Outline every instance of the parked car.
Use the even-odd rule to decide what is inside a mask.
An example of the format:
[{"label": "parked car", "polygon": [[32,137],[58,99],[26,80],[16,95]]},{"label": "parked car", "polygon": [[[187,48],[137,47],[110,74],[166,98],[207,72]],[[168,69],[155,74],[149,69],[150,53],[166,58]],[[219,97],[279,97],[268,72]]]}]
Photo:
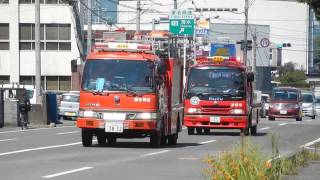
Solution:
[{"label": "parked car", "polygon": [[63,118],[64,119],[74,119],[78,116],[79,106],[79,94],[77,93],[64,93],[63,95],[62,93],[60,104],[58,108],[59,115],[59,119]]},{"label": "parked car", "polygon": [[261,106],[260,113],[261,118],[265,118],[268,114],[269,108],[270,99],[270,95],[268,94],[262,94]]},{"label": "parked car", "polygon": [[315,119],[316,113],[316,103],[314,95],[311,91],[304,91],[303,93],[302,91],[302,96],[303,100],[302,103],[302,107],[303,115],[305,116],[312,117],[310,118]]},{"label": "parked car", "polygon": [[320,115],[320,97],[316,97],[316,101],[315,99],[316,103],[316,114],[319,115]]},{"label": "parked car", "polygon": [[275,118],[295,118],[297,122],[298,121],[302,121],[302,115],[303,117],[302,108],[302,97],[301,92],[299,89],[290,87],[277,87],[273,89],[269,106],[268,119],[271,120],[275,120]]}]

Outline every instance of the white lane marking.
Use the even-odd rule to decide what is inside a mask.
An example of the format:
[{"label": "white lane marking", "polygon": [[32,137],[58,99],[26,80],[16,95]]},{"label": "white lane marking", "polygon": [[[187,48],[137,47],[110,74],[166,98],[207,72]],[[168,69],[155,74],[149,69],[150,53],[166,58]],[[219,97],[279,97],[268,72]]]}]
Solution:
[{"label": "white lane marking", "polygon": [[283,123],[279,124],[279,126],[283,126],[289,124],[287,123]]},{"label": "white lane marking", "polygon": [[266,130],[271,128],[269,127],[263,127],[265,128],[260,128],[260,130]]},{"label": "white lane marking", "polygon": [[199,158],[193,157],[181,157],[177,159],[181,160],[199,160]]},{"label": "white lane marking", "polygon": [[282,156],[283,155],[279,155],[276,157],[272,158],[267,161],[269,163],[274,160],[277,159],[281,158]]},{"label": "white lane marking", "polygon": [[[44,130],[51,129],[64,128],[77,127],[75,126],[63,126],[61,127],[47,128],[43,128],[29,129],[23,130],[24,131],[22,132],[33,131]],[[21,132],[22,130],[14,130],[10,131],[4,131],[0,132],[0,134],[12,133],[17,132]]]},{"label": "white lane marking", "polygon": [[319,151],[320,149],[320,148],[316,148],[308,147],[303,147],[306,149],[316,150]]},{"label": "white lane marking", "polygon": [[306,144],[299,146],[302,148],[303,147],[307,147],[312,145],[318,142],[320,142],[320,138],[319,138],[315,140],[307,143]]},{"label": "white lane marking", "polygon": [[313,120],[306,120],[307,122],[311,122]]},{"label": "white lane marking", "polygon": [[10,141],[14,141],[18,139],[17,138],[13,138],[11,139],[1,139],[0,142]]},{"label": "white lane marking", "polygon": [[60,135],[69,134],[79,133],[79,131],[72,131],[68,132],[56,133],[56,135]]},{"label": "white lane marking", "polygon": [[142,157],[144,157],[156,155],[169,152],[171,150],[162,150],[164,151],[152,152],[154,153],[143,154]]},{"label": "white lane marking", "polygon": [[72,170],[62,172],[49,175],[45,176],[42,177],[44,178],[48,178],[46,179],[53,178],[59,176],[68,174],[77,172],[86,170],[94,168],[92,167],[83,167],[81,168],[80,168]]},{"label": "white lane marking", "polygon": [[8,155],[21,153],[26,152],[41,150],[50,149],[62,147],[72,146],[81,144],[83,142],[74,142],[76,143],[71,143],[67,144],[57,145],[49,146],[41,147],[26,149],[19,150],[13,151],[2,153],[0,153],[0,156],[3,156]]},{"label": "white lane marking", "polygon": [[215,140],[209,140],[207,141],[206,141],[198,143],[198,144],[202,144],[200,145],[211,143],[217,141]]}]

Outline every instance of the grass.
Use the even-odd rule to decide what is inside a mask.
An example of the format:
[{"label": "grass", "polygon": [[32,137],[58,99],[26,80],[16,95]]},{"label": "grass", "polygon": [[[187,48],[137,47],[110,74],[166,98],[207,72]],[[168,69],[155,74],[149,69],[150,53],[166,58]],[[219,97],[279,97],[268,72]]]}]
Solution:
[{"label": "grass", "polygon": [[271,143],[272,145],[272,157],[271,161],[261,150],[256,144],[252,144],[249,140],[244,140],[243,144],[239,144],[234,147],[231,151],[224,151],[220,152],[218,156],[212,156],[208,155],[205,159],[206,167],[204,170],[205,179],[216,180],[277,180],[281,179],[282,175],[292,175],[297,173],[299,168],[307,165],[311,161],[320,160],[320,155],[316,147],[320,146],[319,144],[315,145],[315,150],[311,151],[304,149],[297,153],[292,156],[285,158],[280,158],[279,148],[279,137],[272,135]]}]

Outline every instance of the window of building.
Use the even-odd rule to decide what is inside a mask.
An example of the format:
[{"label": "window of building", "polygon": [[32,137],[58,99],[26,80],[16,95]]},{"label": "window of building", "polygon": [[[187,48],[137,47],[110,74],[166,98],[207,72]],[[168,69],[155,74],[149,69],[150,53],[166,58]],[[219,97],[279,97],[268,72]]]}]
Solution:
[{"label": "window of building", "polygon": [[60,90],[68,91],[71,90],[71,77],[69,76],[60,76],[59,79],[59,86]]},{"label": "window of building", "polygon": [[4,23],[0,24],[0,50],[9,50],[9,24],[7,23]]},{"label": "window of building", "polygon": [[[41,24],[40,28],[41,42],[41,49],[44,50],[71,50],[71,25],[69,24]],[[35,28],[34,24],[20,24],[20,50],[31,50],[35,49]]]},{"label": "window of building", "polygon": [[10,76],[0,76],[0,84],[3,84],[10,83]]},{"label": "window of building", "polygon": [[49,90],[57,90],[59,89],[59,85],[58,76],[46,76],[46,89]]},{"label": "window of building", "polygon": [[[69,76],[42,76],[41,79],[41,85],[44,90],[60,90],[67,91],[71,90],[71,77]],[[35,84],[35,76],[20,76],[20,84],[36,85]],[[9,82],[9,76],[0,76],[0,85],[2,81],[1,82],[2,78],[6,84],[7,83]]]},{"label": "window of building", "polygon": [[0,0],[0,4],[9,4],[9,0]]},{"label": "window of building", "polygon": [[[43,4],[68,4],[68,0],[40,0],[40,3]],[[35,3],[35,0],[19,0],[19,3],[22,4],[31,4]],[[7,1],[9,0],[4,0]]]}]

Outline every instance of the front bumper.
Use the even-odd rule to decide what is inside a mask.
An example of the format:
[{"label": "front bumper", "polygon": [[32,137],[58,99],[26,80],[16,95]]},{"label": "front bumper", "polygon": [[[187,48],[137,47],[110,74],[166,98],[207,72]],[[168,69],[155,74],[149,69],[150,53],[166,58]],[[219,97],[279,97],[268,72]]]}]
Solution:
[{"label": "front bumper", "polygon": [[303,108],[302,112],[303,110],[303,115],[306,116],[314,116],[315,114],[315,112],[313,108]]},{"label": "front bumper", "polygon": [[279,118],[297,118],[301,117],[300,110],[300,109],[296,108],[298,109],[281,109],[281,110],[273,108],[269,108],[268,116],[270,117]]},{"label": "front bumper", "polygon": [[248,127],[247,121],[247,117],[246,115],[230,116],[224,116],[204,115],[184,115],[184,125],[187,127],[197,127],[208,128],[235,129],[240,129]]},{"label": "front bumper", "polygon": [[78,110],[72,109],[59,109],[59,113],[57,113],[61,116],[73,117],[77,117],[78,115]]}]

